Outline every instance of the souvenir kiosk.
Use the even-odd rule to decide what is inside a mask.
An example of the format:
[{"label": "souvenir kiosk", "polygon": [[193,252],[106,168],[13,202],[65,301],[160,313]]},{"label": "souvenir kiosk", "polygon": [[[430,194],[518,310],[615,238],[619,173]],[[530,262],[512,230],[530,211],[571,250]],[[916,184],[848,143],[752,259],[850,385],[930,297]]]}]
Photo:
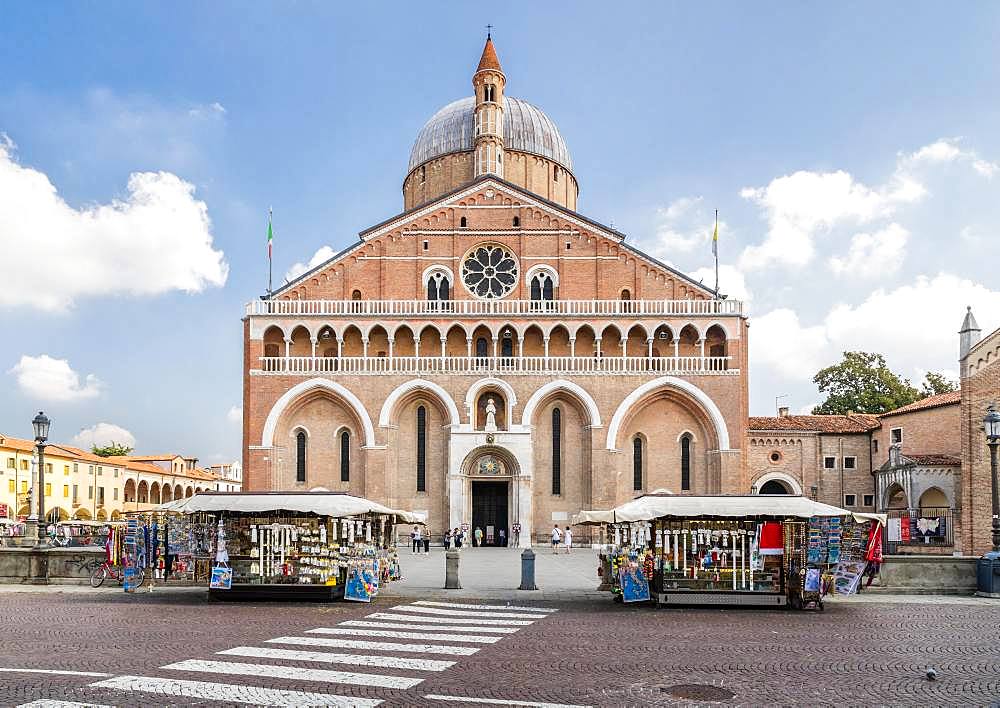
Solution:
[{"label": "souvenir kiosk", "polygon": [[339,599],[372,601],[384,583],[400,578],[399,561],[394,541],[394,528],[397,523],[422,523],[423,516],[389,508],[366,499],[335,492],[207,492],[195,495],[174,506],[171,510],[196,519],[210,529],[213,561],[209,590],[211,599],[290,599],[320,601]]},{"label": "souvenir kiosk", "polygon": [[605,536],[600,555],[603,586],[625,602],[654,601],[659,604],[709,605],[754,605],[822,608],[822,597],[830,591],[854,592],[879,539],[885,515],[852,512],[798,496],[690,496],[659,493],[646,495],[608,511],[581,511],[576,523],[602,526]]}]

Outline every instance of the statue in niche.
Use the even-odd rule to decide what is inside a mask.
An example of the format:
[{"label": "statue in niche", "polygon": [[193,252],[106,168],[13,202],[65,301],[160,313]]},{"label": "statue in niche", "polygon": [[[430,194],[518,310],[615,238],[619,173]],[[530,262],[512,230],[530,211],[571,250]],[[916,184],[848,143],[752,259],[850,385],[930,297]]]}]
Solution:
[{"label": "statue in niche", "polygon": [[492,396],[488,398],[485,410],[486,414],[485,431],[489,433],[495,432],[497,431],[496,418],[497,409]]}]

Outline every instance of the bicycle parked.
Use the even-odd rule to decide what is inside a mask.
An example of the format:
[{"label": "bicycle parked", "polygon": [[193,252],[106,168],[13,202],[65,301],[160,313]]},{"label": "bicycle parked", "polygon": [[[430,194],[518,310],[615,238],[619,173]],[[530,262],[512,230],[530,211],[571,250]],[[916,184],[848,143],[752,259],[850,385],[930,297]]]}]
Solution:
[{"label": "bicycle parked", "polygon": [[[104,583],[105,579],[111,578],[117,581],[120,586],[124,581],[124,566],[115,566],[105,559],[94,571],[91,576],[90,581],[92,587],[98,588]],[[137,574],[137,580],[136,587],[140,586],[144,583],[145,577],[145,568],[141,567],[136,568]]]}]

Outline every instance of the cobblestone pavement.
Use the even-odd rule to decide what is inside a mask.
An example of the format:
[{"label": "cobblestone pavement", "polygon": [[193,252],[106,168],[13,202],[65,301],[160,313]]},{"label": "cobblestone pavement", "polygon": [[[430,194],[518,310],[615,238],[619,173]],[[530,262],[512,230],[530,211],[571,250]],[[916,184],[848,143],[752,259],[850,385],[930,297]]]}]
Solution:
[{"label": "cobblestone pavement", "polygon": [[[709,705],[697,698],[714,698],[727,705],[989,705],[1000,699],[1000,602],[830,602],[825,612],[674,608],[657,610],[602,601],[500,603],[382,597],[375,605],[251,604],[206,603],[204,592],[159,590],[153,594],[127,595],[117,588],[88,592],[0,592],[0,706],[306,705],[473,706],[491,705],[604,706]],[[928,666],[939,672],[937,682],[924,678]]]}]

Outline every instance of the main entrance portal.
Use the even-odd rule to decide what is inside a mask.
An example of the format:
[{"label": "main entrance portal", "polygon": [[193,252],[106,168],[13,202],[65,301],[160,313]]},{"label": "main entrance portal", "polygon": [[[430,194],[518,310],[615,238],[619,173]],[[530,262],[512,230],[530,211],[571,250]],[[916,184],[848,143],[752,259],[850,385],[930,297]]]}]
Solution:
[{"label": "main entrance portal", "polygon": [[508,522],[508,482],[498,481],[472,481],[472,534],[477,527],[483,529],[483,545],[490,546],[501,546],[500,529],[504,529],[505,543],[510,543],[510,530]]}]

